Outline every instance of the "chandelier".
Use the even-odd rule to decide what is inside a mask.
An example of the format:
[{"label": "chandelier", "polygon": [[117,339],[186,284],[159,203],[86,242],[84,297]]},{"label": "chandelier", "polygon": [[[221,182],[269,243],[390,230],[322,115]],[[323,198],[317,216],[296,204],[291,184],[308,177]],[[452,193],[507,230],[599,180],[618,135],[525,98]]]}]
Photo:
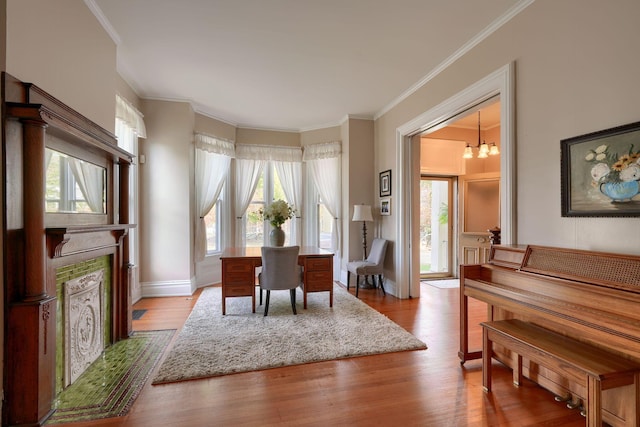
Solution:
[{"label": "chandelier", "polygon": [[477,158],[486,158],[490,155],[496,155],[500,154],[499,150],[495,142],[488,144],[483,140],[481,142],[480,125],[480,111],[478,111],[478,142],[477,146],[471,146],[468,142],[465,148],[463,154],[463,158],[468,159],[473,158],[473,148],[478,148],[478,153]]}]

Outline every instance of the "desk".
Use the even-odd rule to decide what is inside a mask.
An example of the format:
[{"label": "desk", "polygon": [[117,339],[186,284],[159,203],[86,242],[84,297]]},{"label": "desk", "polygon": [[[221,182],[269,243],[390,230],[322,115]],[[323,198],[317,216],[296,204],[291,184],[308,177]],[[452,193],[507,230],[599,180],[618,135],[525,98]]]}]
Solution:
[{"label": "desk", "polygon": [[[260,267],[262,263],[260,247],[250,247],[244,248],[232,247],[224,250],[221,256],[222,266],[222,313],[226,315],[226,297],[252,297],[252,309],[255,314],[255,268]],[[307,293],[329,291],[330,307],[332,307],[333,299],[333,253],[314,247],[302,246],[299,251],[298,264],[303,267],[303,282],[304,308],[307,309]]]}]

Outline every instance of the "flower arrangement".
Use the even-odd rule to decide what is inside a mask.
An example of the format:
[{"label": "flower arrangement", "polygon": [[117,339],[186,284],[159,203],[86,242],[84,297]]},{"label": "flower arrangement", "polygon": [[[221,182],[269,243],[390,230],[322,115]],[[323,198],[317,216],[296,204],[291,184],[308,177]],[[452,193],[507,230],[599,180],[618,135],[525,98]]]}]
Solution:
[{"label": "flower arrangement", "polygon": [[616,183],[636,181],[640,180],[640,151],[634,152],[632,143],[627,154],[619,155],[610,151],[608,145],[602,144],[593,150],[589,150],[585,157],[585,161],[593,163],[591,170],[591,175],[594,185],[598,185],[604,183]]},{"label": "flower arrangement", "polygon": [[269,205],[264,208],[261,208],[258,212],[260,216],[263,220],[269,221],[273,227],[280,228],[288,219],[293,218],[295,214],[295,210],[293,207],[283,200],[276,200]]}]

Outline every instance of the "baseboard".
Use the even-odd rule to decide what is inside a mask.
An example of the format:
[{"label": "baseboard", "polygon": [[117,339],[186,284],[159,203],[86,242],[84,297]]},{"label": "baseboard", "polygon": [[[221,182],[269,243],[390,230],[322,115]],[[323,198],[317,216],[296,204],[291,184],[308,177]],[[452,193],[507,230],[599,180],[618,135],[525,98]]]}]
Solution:
[{"label": "baseboard", "polygon": [[154,282],[141,282],[142,297],[159,297],[182,296],[190,296],[195,292],[196,288],[195,277],[190,280],[164,281]]}]

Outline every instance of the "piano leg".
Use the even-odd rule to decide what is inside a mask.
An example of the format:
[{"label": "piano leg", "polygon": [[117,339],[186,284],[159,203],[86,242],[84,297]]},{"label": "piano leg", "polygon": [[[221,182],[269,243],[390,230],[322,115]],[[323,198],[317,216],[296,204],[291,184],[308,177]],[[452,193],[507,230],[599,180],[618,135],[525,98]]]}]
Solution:
[{"label": "piano leg", "polygon": [[483,389],[486,393],[491,391],[492,374],[492,342],[489,338],[489,332],[487,328],[483,328],[483,341],[482,364],[482,379]]}]

